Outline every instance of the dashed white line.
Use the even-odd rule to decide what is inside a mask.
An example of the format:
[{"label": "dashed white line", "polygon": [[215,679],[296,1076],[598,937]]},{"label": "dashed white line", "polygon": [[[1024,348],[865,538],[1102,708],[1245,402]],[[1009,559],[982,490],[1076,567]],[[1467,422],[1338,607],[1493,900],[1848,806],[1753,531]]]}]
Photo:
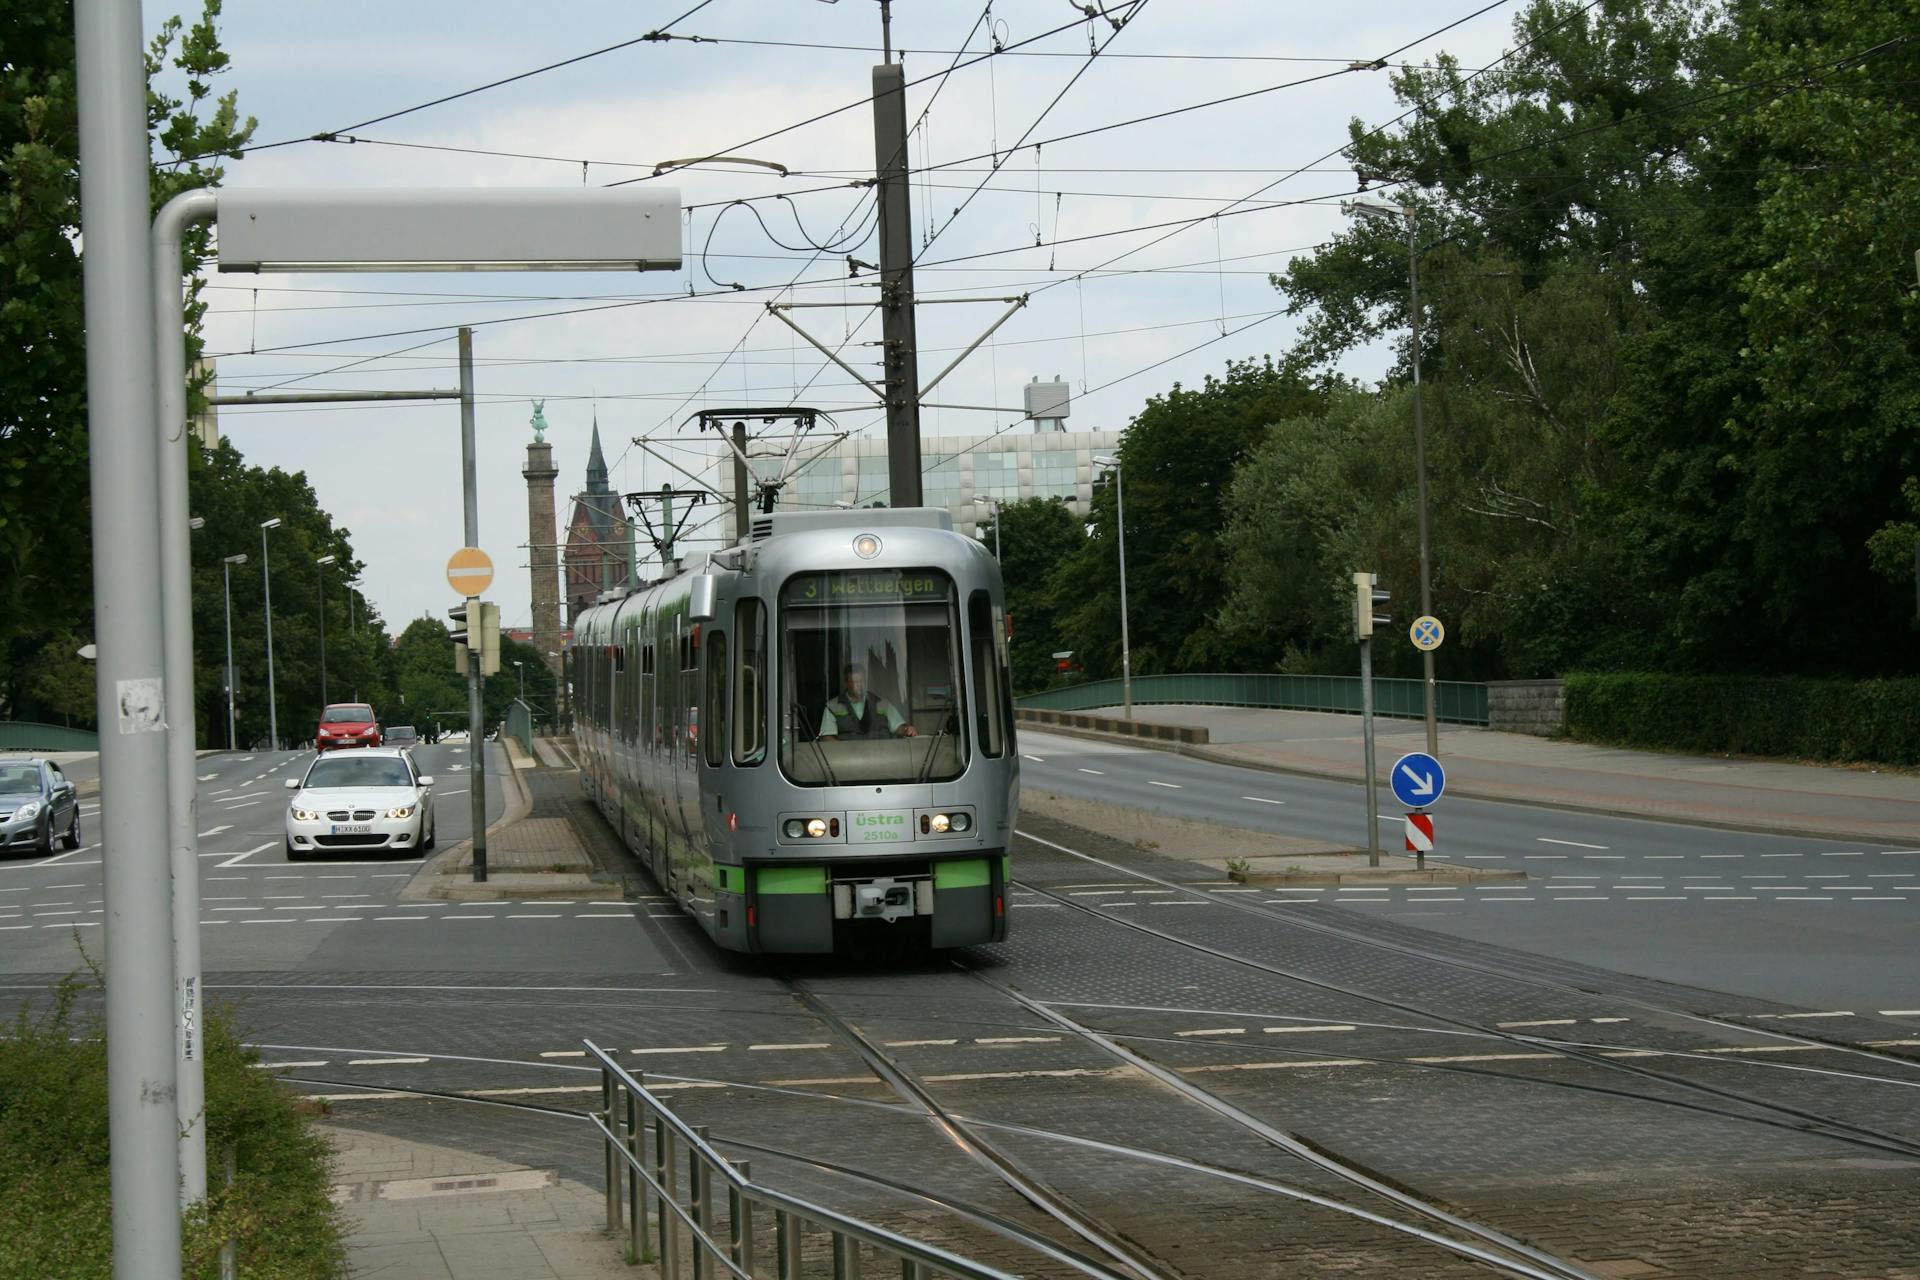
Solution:
[{"label": "dashed white line", "polygon": [[1154,780],[1147,780],[1149,785],[1170,789],[1183,789],[1182,784],[1175,784]]},{"label": "dashed white line", "polygon": [[1543,837],[1538,837],[1537,842],[1594,850],[1607,850],[1609,846],[1559,839]]},{"label": "dashed white line", "polygon": [[1283,805],[1287,802],[1281,800],[1251,796],[1242,796],[1241,799],[1252,802],[1273,805]]},{"label": "dashed white line", "polygon": [[346,1065],[353,1066],[414,1065],[422,1065],[428,1063],[430,1059],[423,1057],[393,1057],[391,1058],[374,1058],[352,1059]]},{"label": "dashed white line", "polygon": [[1096,770],[1082,767],[1078,769],[1079,772],[1099,776],[1105,776],[1104,771]]},{"label": "dashed white line", "polygon": [[806,1043],[781,1043],[751,1044],[747,1047],[752,1051],[822,1050],[831,1048],[830,1043],[820,1042],[808,1042]]}]

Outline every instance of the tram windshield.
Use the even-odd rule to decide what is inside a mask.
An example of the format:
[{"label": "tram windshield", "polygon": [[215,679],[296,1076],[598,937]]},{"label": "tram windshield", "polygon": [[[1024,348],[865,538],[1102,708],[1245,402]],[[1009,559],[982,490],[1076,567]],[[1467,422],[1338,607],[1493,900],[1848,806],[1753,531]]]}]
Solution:
[{"label": "tram windshield", "polygon": [[837,785],[949,780],[961,774],[966,758],[965,724],[958,664],[959,605],[953,580],[935,569],[804,572],[788,580],[781,594],[782,664],[781,766],[790,779],[804,785]]}]

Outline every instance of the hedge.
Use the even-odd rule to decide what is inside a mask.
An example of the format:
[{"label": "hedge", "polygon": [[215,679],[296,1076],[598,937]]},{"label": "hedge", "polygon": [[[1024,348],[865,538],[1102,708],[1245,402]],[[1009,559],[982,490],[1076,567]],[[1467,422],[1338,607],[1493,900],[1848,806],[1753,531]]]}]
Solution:
[{"label": "hedge", "polygon": [[[109,1280],[112,1273],[106,1086],[106,1049],[96,984],[68,979],[53,991],[51,1000],[28,1004],[0,1033],[0,1280]],[[331,1154],[324,1140],[310,1128],[290,1091],[257,1068],[258,1055],[241,1044],[226,1011],[210,1005],[205,1026],[208,1164],[218,1171],[219,1153],[232,1148],[237,1159],[233,1186],[215,1185],[208,1201],[183,1217],[183,1276],[215,1280],[221,1241],[235,1240],[239,1275],[252,1280],[333,1280],[346,1274],[342,1225],[329,1198]]]},{"label": "hedge", "polygon": [[1920,766],[1920,678],[1854,680],[1793,677],[1698,676],[1643,674],[1574,674],[1565,678],[1566,727],[1571,737],[1634,748]]}]

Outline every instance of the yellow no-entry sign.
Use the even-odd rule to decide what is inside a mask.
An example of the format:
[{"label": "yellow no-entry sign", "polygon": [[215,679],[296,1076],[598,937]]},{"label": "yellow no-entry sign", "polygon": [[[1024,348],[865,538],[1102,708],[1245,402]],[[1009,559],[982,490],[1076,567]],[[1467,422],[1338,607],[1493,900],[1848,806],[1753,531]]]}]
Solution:
[{"label": "yellow no-entry sign", "polygon": [[477,597],[483,594],[493,581],[494,569],[490,557],[481,549],[474,547],[462,547],[451,556],[447,565],[447,580],[457,595],[463,598]]}]

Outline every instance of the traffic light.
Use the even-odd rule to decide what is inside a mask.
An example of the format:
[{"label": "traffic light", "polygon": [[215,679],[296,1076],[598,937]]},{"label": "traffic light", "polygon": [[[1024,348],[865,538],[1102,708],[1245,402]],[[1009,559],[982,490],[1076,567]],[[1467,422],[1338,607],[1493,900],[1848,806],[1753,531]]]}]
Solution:
[{"label": "traffic light", "polygon": [[1356,639],[1367,639],[1371,637],[1376,626],[1385,626],[1392,621],[1387,609],[1391,597],[1390,592],[1377,588],[1377,575],[1365,572],[1356,572],[1352,575],[1355,593],[1353,606],[1354,630]]},{"label": "traffic light", "polygon": [[447,612],[454,624],[450,637],[454,645],[455,671],[464,676],[468,671],[469,653],[481,651],[481,635],[478,628],[484,613],[484,607],[476,598],[469,598]]},{"label": "traffic light", "polygon": [[493,602],[480,601],[478,621],[479,643],[473,646],[480,655],[482,676],[494,675],[500,670],[501,656],[499,608]]}]

